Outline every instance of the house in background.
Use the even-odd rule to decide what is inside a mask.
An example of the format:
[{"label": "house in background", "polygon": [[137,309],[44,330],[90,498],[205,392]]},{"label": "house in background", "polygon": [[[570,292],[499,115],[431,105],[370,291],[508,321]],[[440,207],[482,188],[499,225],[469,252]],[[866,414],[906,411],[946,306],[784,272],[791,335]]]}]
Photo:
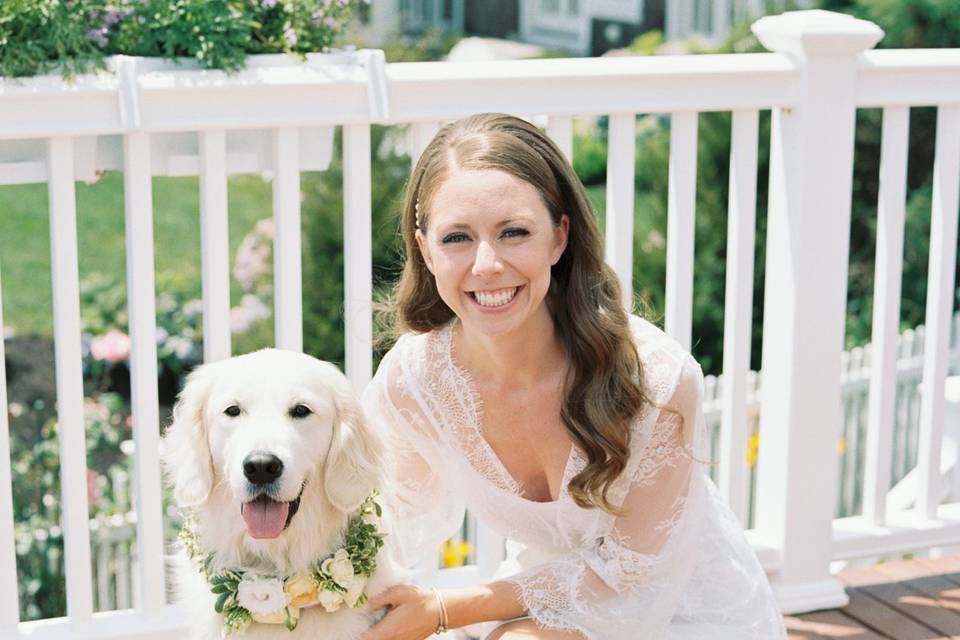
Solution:
[{"label": "house in background", "polygon": [[600,55],[609,50],[629,45],[636,36],[651,30],[661,30],[668,40],[682,40],[695,35],[710,43],[718,43],[726,37],[732,25],[770,13],[813,6],[813,0],[377,0],[370,7],[370,25],[384,33],[391,31],[415,32],[436,29],[480,36],[513,39],[578,55]]}]

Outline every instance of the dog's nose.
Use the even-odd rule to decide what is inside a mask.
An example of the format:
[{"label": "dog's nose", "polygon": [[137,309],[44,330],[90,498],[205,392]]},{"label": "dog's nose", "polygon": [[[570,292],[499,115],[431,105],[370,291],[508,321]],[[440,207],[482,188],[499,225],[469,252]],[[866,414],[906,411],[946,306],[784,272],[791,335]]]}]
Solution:
[{"label": "dog's nose", "polygon": [[246,457],[243,462],[243,468],[244,474],[248,481],[255,485],[269,484],[279,478],[283,470],[283,462],[273,454],[262,452],[253,452]]}]

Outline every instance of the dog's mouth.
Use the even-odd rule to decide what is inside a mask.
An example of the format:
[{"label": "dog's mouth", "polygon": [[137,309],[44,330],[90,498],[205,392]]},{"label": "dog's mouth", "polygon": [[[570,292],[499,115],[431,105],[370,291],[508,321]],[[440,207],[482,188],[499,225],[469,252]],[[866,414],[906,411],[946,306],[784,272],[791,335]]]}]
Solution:
[{"label": "dog's mouth", "polygon": [[241,504],[241,512],[247,532],[254,539],[272,539],[277,537],[285,531],[293,517],[299,509],[303,488],[302,486],[300,492],[294,500],[287,502],[275,501],[266,494],[262,494],[250,501]]}]

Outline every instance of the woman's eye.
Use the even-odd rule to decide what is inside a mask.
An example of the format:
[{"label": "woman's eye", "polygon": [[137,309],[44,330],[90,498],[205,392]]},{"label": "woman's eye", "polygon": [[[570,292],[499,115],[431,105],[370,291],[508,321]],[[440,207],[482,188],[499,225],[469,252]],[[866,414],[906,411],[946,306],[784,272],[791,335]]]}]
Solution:
[{"label": "woman's eye", "polygon": [[455,232],[447,235],[442,238],[442,244],[458,243],[463,242],[470,238],[464,233],[460,232]]},{"label": "woman's eye", "polygon": [[224,414],[230,417],[236,417],[240,415],[241,411],[239,406],[234,404],[229,406],[224,410]]},{"label": "woman's eye", "polygon": [[502,235],[507,238],[520,237],[528,236],[530,232],[525,229],[521,228],[508,228],[503,231]]},{"label": "woman's eye", "polygon": [[298,404],[289,410],[289,414],[292,418],[297,419],[301,419],[306,417],[310,415],[312,411],[309,407],[303,404]]}]

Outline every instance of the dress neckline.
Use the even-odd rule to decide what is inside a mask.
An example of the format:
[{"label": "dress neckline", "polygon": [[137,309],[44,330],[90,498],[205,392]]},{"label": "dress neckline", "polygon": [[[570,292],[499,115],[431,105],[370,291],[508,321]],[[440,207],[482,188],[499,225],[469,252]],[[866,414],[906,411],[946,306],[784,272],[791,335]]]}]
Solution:
[{"label": "dress neckline", "polygon": [[453,334],[455,326],[460,321],[455,317],[438,331],[441,342],[440,351],[444,360],[443,364],[456,373],[461,382],[463,392],[467,397],[463,399],[471,405],[473,419],[464,427],[473,433],[473,440],[482,450],[482,455],[489,464],[486,468],[480,468],[471,461],[473,468],[499,489],[513,496],[527,504],[543,506],[558,505],[568,496],[568,487],[570,479],[583,467],[583,457],[578,447],[572,442],[565,463],[558,496],[546,501],[535,500],[524,495],[522,483],[513,476],[483,433],[482,425],[484,416],[482,399],[477,391],[476,384],[470,371],[458,363],[454,354]]}]

